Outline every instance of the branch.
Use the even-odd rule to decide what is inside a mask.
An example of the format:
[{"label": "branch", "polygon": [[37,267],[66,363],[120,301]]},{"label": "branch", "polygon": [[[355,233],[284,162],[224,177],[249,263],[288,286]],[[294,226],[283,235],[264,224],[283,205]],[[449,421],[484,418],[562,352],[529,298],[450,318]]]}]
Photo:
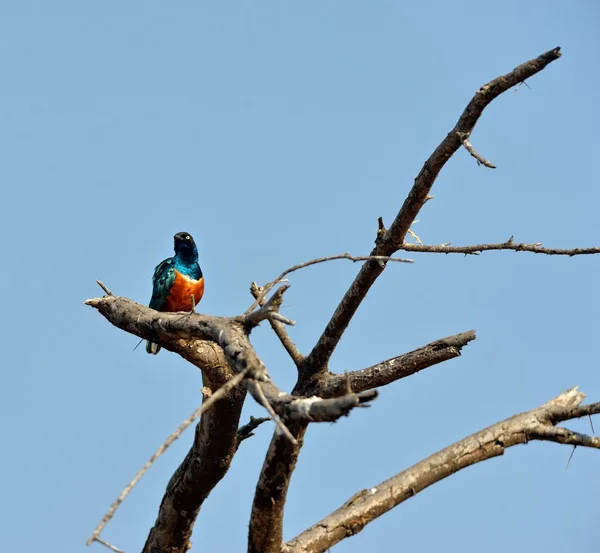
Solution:
[{"label": "branch", "polygon": [[337,510],[286,544],[282,551],[286,553],[321,553],[347,537],[360,532],[367,524],[431,485],[469,466],[503,454],[507,448],[533,440],[548,441],[564,444],[600,449],[600,438],[577,433],[564,428],[556,428],[555,423],[575,418],[600,413],[600,402],[584,406],[580,405],[586,395],[573,388],[535,409],[512,417],[489,427],[462,440],[434,454],[406,470],[370,489],[358,493]]},{"label": "branch", "polygon": [[489,244],[484,244],[465,246],[450,246],[449,244],[433,245],[421,245],[404,243],[400,249],[411,252],[437,253],[450,254],[448,253],[471,255],[477,255],[480,251],[501,250],[524,251],[539,254],[572,256],[598,254],[600,253],[600,247],[582,248],[567,249],[545,248],[538,243],[532,244],[515,243],[512,235],[509,240],[503,243]]},{"label": "branch", "polygon": [[345,415],[354,408],[372,400],[377,396],[376,392],[367,392],[329,399],[295,397],[280,390],[271,380],[266,368],[255,352],[248,338],[249,324],[257,321],[247,314],[234,318],[217,317],[192,313],[183,314],[158,312],[129,299],[113,295],[88,300],[84,303],[95,308],[114,325],[121,329],[161,345],[165,349],[179,353],[185,358],[193,362],[193,358],[189,357],[187,349],[179,343],[180,339],[189,341],[195,339],[208,340],[222,347],[227,362],[237,374],[244,373],[247,388],[255,400],[262,406],[264,396],[276,414],[284,420],[315,422],[332,422]]},{"label": "branch", "polygon": [[[406,234],[418,213],[429,197],[431,189],[438,175],[447,162],[462,145],[459,133],[470,135],[485,108],[498,96],[519,83],[541,71],[549,64],[560,57],[560,48],[555,48],[530,61],[519,66],[509,73],[493,80],[479,89],[469,103],[453,129],[447,135],[427,160],[416,178],[413,186],[390,228],[384,232],[379,232],[372,255],[390,256],[403,246]],[[300,371],[301,377],[308,378],[317,372],[326,370],[326,366],[332,354],[354,314],[374,282],[386,266],[375,261],[368,261],[363,266],[338,306],[314,348],[303,362]]]},{"label": "branch", "polygon": [[356,393],[384,386],[402,378],[412,375],[424,369],[440,363],[460,356],[462,348],[475,338],[475,331],[472,330],[435,341],[411,352],[392,358],[367,368],[343,374],[330,375],[308,388],[302,388],[303,396],[313,392],[321,397],[336,397],[347,393],[348,386]]}]

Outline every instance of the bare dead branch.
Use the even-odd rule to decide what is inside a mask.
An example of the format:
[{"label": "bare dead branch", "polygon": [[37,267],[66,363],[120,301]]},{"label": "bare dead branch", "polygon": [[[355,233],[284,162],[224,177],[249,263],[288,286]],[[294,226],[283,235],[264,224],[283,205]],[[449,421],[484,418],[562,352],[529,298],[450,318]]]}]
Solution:
[{"label": "bare dead branch", "polygon": [[183,316],[177,313],[158,312],[124,297],[114,296],[106,296],[88,300],[84,303],[95,308],[114,326],[143,338],[159,344],[167,350],[179,352],[184,358],[190,360],[185,349],[177,342],[181,339],[190,341],[195,339],[212,341],[222,348],[228,364],[238,373],[245,373],[247,386],[254,399],[262,405],[264,395],[276,414],[284,420],[315,422],[332,422],[345,415],[354,408],[374,399],[377,393],[368,392],[329,399],[295,397],[280,390],[271,380],[266,368],[255,352],[249,340],[245,323],[247,315],[234,318],[216,317],[194,313]]},{"label": "bare dead branch", "polygon": [[323,398],[336,397],[347,393],[348,383],[354,393],[365,391],[384,386],[390,383],[414,374],[424,369],[440,363],[460,356],[462,348],[475,338],[475,331],[471,330],[435,341],[411,352],[392,358],[367,368],[342,374],[328,375],[312,386],[302,389],[303,396],[313,392]]},{"label": "bare dead branch", "polygon": [[[494,99],[512,87],[540,72],[549,64],[560,57],[560,48],[555,48],[519,66],[509,73],[493,80],[480,88],[465,109],[455,126],[447,135],[427,160],[415,180],[414,184],[394,221],[384,235],[380,239],[371,253],[375,256],[391,256],[402,247],[408,230],[430,195],[431,188],[440,172],[450,158],[463,145],[457,133],[470,134],[484,110]],[[354,314],[370,288],[385,267],[375,261],[368,261],[363,265],[354,281],[336,309],[314,348],[302,363],[300,370],[301,377],[307,378],[319,371],[324,371],[332,354]]]},{"label": "bare dead branch", "polygon": [[[273,330],[283,346],[297,367],[300,364],[304,357],[300,352],[295,344],[287,332],[283,324],[277,321],[270,319],[269,322]],[[250,291],[253,297],[256,299],[262,294],[264,288],[259,286],[256,282],[253,282],[250,287]],[[258,303],[261,307],[266,304],[266,300],[263,294],[262,300]]]},{"label": "bare dead branch", "polygon": [[401,249],[406,251],[413,252],[455,254],[476,255],[480,252],[494,250],[506,250],[532,252],[538,254],[570,256],[600,254],[600,247],[566,249],[548,248],[542,247],[540,243],[531,244],[515,243],[512,236],[509,240],[503,243],[470,245],[468,246],[450,246],[449,244],[433,245],[418,245],[406,243],[402,245]]},{"label": "bare dead branch", "polygon": [[322,553],[343,539],[359,532],[370,522],[429,486],[466,467],[503,454],[507,448],[534,440],[549,441],[564,444],[600,449],[600,437],[592,437],[553,426],[558,422],[588,415],[600,413],[600,402],[585,406],[580,405],[586,395],[573,388],[535,409],[516,415],[472,435],[434,454],[406,470],[370,489],[360,492],[338,509],[286,544],[282,550],[286,553]]},{"label": "bare dead branch", "polygon": [[478,165],[483,165],[489,168],[495,169],[496,167],[495,165],[486,159],[477,152],[469,140],[469,134],[459,132],[458,135],[461,140],[463,145],[468,152],[473,157],[477,160]]},{"label": "bare dead branch", "polygon": [[298,264],[285,270],[274,280],[268,283],[264,286],[253,304],[248,309],[245,313],[249,313],[255,309],[266,296],[273,287],[279,283],[289,274],[293,272],[313,265],[335,260],[346,259],[354,262],[375,261],[379,263],[395,262],[408,263],[413,263],[413,260],[404,258],[394,258],[387,256],[376,255],[362,256],[353,256],[348,253],[344,253],[325,257],[318,258]]}]

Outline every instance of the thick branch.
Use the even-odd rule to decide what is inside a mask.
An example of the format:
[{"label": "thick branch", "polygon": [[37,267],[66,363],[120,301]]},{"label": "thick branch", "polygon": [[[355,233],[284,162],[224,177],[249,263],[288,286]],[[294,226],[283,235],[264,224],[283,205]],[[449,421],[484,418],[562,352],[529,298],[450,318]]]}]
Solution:
[{"label": "thick branch", "polygon": [[503,454],[507,448],[533,440],[550,441],[558,443],[600,449],[600,437],[591,437],[553,426],[558,422],[592,414],[600,414],[600,403],[584,406],[580,405],[586,395],[573,388],[537,408],[502,421],[464,439],[434,454],[406,470],[370,489],[358,493],[337,510],[286,544],[282,551],[286,553],[322,553],[345,538],[360,532],[367,524],[418,493],[429,486],[466,467]]},{"label": "thick branch", "polygon": [[476,255],[480,252],[494,250],[506,250],[532,252],[537,254],[556,255],[570,256],[583,255],[600,254],[600,247],[566,249],[548,248],[542,247],[541,244],[531,244],[515,243],[512,236],[507,242],[491,244],[483,244],[464,246],[450,246],[449,244],[433,245],[423,245],[404,243],[400,249],[411,252],[454,254],[466,254]]},{"label": "thick branch", "polygon": [[302,391],[305,393],[314,393],[322,397],[335,397],[346,394],[349,386],[353,392],[361,392],[383,386],[437,364],[460,356],[462,348],[475,338],[475,331],[472,330],[435,341],[414,351],[392,358],[367,368],[343,374],[330,375],[320,380],[315,386]]},{"label": "thick branch", "polygon": [[84,303],[95,308],[114,325],[139,337],[159,344],[168,350],[177,352],[193,363],[179,343],[179,339],[189,340],[198,339],[212,341],[222,348],[228,363],[237,373],[244,373],[247,377],[246,384],[250,393],[257,402],[262,405],[264,395],[276,414],[286,420],[313,422],[332,422],[345,415],[352,409],[376,398],[376,392],[366,392],[359,394],[349,394],[343,397],[331,399],[309,398],[299,398],[283,392],[271,380],[267,370],[250,343],[247,333],[249,322],[247,314],[236,318],[216,317],[191,313],[186,314],[158,312],[127,298],[115,296],[106,296],[88,300]]},{"label": "thick branch", "polygon": [[283,516],[290,480],[296,464],[308,424],[303,422],[290,425],[290,429],[297,443],[293,443],[275,431],[265,459],[257,485],[254,498],[249,528],[248,553],[280,553],[283,541]]},{"label": "thick branch", "polygon": [[[188,550],[193,527],[201,506],[210,493],[227,472],[238,446],[238,424],[246,392],[243,386],[232,389],[208,411],[203,414],[195,432],[194,443],[184,460],[168,483],[155,524],[151,530],[143,550],[144,553],[160,553],[167,551],[174,553],[184,553]],[[209,342],[196,342],[192,344],[181,343],[181,349],[187,359],[202,367],[203,384],[214,392],[229,381],[235,374],[228,365],[222,349]]]},{"label": "thick branch", "polygon": [[[376,247],[372,250],[372,255],[389,256],[402,247],[406,234],[420,210],[427,200],[433,184],[441,170],[454,153],[461,147],[462,143],[459,133],[470,135],[483,111],[495,98],[512,87],[541,71],[549,64],[560,57],[560,48],[555,48],[528,62],[521,65],[506,75],[497,78],[480,88],[468,105],[454,127],[427,160],[415,180],[414,184],[398,214],[388,230],[379,234]],[[318,371],[324,371],[329,360],[341,337],[361,302],[376,279],[385,268],[385,263],[374,261],[367,261],[363,266],[337,308],[314,348],[302,364],[300,374],[306,377]]]}]

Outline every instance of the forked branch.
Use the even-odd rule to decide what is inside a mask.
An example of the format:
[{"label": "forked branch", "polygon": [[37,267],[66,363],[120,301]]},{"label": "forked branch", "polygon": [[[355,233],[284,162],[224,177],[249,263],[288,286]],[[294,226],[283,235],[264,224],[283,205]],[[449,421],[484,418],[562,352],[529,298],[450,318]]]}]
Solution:
[{"label": "forked branch", "polygon": [[600,437],[588,436],[555,426],[558,422],[600,413],[600,402],[582,406],[584,394],[573,388],[535,409],[512,417],[478,432],[430,456],[417,464],[368,490],[364,490],[354,496],[341,507],[286,544],[282,551],[286,553],[323,553],[343,539],[359,532],[369,523],[431,485],[466,467],[503,454],[507,448],[534,440],[547,441],[570,445],[600,449]]}]

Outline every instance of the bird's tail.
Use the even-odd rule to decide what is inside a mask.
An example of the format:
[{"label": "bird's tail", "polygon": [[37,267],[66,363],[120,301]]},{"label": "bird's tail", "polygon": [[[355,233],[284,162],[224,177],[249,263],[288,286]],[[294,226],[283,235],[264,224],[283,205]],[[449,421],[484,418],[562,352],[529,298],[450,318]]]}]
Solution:
[{"label": "bird's tail", "polygon": [[148,341],[146,343],[146,349],[147,353],[156,355],[160,350],[161,346],[155,343]]}]

